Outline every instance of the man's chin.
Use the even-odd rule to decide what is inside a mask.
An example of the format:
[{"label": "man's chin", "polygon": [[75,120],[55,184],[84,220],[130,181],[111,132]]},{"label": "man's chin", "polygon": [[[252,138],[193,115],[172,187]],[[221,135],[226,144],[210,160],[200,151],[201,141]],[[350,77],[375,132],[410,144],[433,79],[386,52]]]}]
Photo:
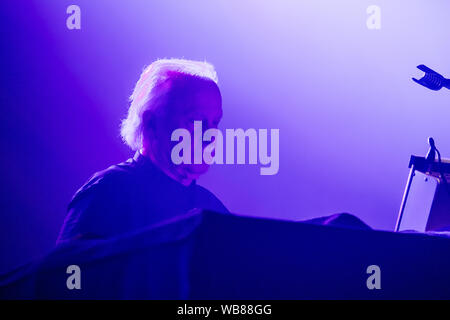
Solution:
[{"label": "man's chin", "polygon": [[205,174],[208,171],[209,167],[208,165],[195,165],[193,166],[186,166],[183,171],[184,171],[189,178],[196,179],[201,175]]}]

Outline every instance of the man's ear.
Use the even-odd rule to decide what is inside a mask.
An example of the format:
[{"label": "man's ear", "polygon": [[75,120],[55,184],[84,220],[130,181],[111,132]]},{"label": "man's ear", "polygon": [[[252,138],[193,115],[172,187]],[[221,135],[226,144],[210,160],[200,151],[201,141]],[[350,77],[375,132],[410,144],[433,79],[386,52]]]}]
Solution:
[{"label": "man's ear", "polygon": [[149,135],[155,136],[156,134],[156,121],[154,113],[149,110],[146,110],[143,114],[142,118],[143,124],[143,132],[144,136]]},{"label": "man's ear", "polygon": [[147,111],[144,111],[142,118],[143,123],[145,127],[150,127],[154,126],[155,121],[154,117],[154,113],[150,110],[145,110]]}]

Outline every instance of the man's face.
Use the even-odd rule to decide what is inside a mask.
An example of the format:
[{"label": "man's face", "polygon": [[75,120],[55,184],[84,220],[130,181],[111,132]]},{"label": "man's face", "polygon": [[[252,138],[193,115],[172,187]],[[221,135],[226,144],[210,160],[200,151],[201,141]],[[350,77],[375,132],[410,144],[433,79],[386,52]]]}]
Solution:
[{"label": "man's face", "polygon": [[[202,121],[202,133],[211,128],[217,128],[222,116],[221,97],[220,92],[217,86],[213,81],[200,79],[191,77],[182,81],[182,85],[178,84],[171,94],[169,101],[172,105],[168,107],[169,111],[165,121],[159,126],[157,126],[158,130],[162,131],[158,136],[164,136],[167,143],[163,143],[159,144],[160,151],[165,155],[163,160],[166,164],[168,169],[176,173],[176,175],[187,180],[194,180],[207,171],[209,166],[203,162],[202,164],[194,164],[194,147],[203,152],[204,147],[211,142],[202,143],[202,136],[198,140],[194,138],[194,121]],[[170,155],[173,146],[179,142],[170,140],[173,130],[180,128],[188,130],[191,136],[191,164],[183,164],[176,165],[172,163]]]}]

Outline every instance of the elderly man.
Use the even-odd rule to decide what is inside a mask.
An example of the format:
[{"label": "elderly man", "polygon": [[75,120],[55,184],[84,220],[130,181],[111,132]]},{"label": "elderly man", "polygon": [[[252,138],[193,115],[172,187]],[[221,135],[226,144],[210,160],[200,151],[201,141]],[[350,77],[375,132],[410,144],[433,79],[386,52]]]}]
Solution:
[{"label": "elderly man", "polygon": [[171,150],[176,142],[171,141],[171,133],[178,128],[184,128],[193,134],[193,125],[196,120],[201,121],[205,129],[216,128],[222,117],[221,96],[217,83],[217,74],[210,63],[175,59],[157,60],[144,69],[130,98],[131,103],[127,118],[123,121],[121,131],[123,139],[130,148],[136,152],[133,158],[96,173],[88,182],[77,191],[68,207],[68,213],[58,238],[57,243],[75,239],[105,239],[132,231],[181,215],[195,208],[207,209],[222,212],[228,212],[219,199],[206,189],[196,184],[196,179],[208,170],[208,164],[174,164],[171,160]]}]

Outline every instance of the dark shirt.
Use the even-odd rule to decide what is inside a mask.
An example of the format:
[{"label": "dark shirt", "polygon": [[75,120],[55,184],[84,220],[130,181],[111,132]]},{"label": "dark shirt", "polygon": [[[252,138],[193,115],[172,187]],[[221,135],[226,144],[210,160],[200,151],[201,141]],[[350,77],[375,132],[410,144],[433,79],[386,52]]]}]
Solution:
[{"label": "dark shirt", "polygon": [[195,181],[190,186],[185,186],[169,177],[154,165],[150,159],[137,152],[135,156],[122,163],[110,167],[105,170],[95,173],[91,179],[76,192],[68,207],[68,212],[58,238],[57,243],[78,238],[90,238],[105,239],[130,232],[182,215],[195,208],[204,209],[227,213],[228,211],[218,198],[205,188],[197,185]]}]

